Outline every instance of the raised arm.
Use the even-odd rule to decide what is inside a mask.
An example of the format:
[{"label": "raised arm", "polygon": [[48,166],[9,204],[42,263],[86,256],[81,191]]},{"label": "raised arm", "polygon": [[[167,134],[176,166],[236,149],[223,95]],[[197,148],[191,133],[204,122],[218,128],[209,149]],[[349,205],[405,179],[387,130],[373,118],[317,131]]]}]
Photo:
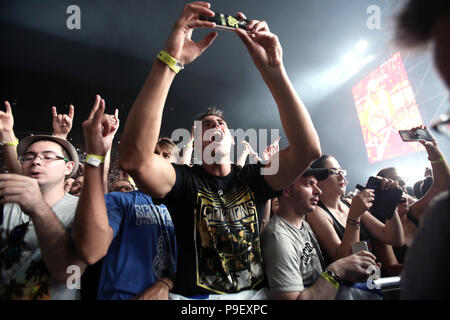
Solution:
[{"label": "raised arm", "polygon": [[244,140],[240,142],[244,145],[243,151],[237,160],[236,164],[242,167],[244,166],[247,158],[249,156],[253,158],[255,164],[257,161],[261,161],[261,160],[258,155],[252,148],[251,145],[246,141]]},{"label": "raised arm", "polygon": [[2,142],[4,150],[5,164],[9,172],[14,173],[22,173],[20,162],[19,164],[17,153],[17,147],[18,141],[13,129],[14,119],[9,101],[4,101],[5,105],[6,111],[0,111],[0,141]]},{"label": "raised arm", "polygon": [[[155,198],[162,198],[171,190],[175,182],[175,172],[171,164],[154,154],[155,147],[159,136],[164,105],[171,85],[176,73],[160,60],[156,59],[148,77],[135,102],[128,116],[120,146],[120,167],[130,174],[140,189]],[[186,5],[181,15],[176,22],[164,50],[184,66],[193,61],[199,56],[211,45],[217,34],[213,32],[197,43],[190,39],[194,29],[204,27],[213,28],[215,23],[199,20],[199,15],[213,16],[215,14],[210,9],[210,4],[203,2],[195,2]]]},{"label": "raised arm", "polygon": [[438,147],[436,139],[432,141],[419,141],[425,148],[432,167],[433,178],[433,182],[430,188],[426,194],[420,199],[410,206],[410,212],[413,216],[419,220],[421,219],[429,204],[432,199],[438,194],[449,189],[450,185],[450,170],[447,162],[442,153]]},{"label": "raised arm", "polygon": [[58,114],[55,106],[52,106],[52,118],[53,134],[58,137],[66,140],[68,135],[70,132],[72,128],[74,115],[74,106],[70,105],[68,114]]},{"label": "raised arm", "polygon": [[[306,108],[301,101],[289,79],[282,60],[282,49],[277,36],[270,32],[267,22],[251,20],[248,27],[249,33],[237,28],[236,32],[246,46],[256,66],[269,89],[278,107],[282,125],[289,143],[288,147],[279,152],[279,163],[272,161],[271,166],[278,167],[277,173],[264,176],[266,180],[273,190],[282,190],[292,183],[310,164],[321,155],[319,138]],[[238,13],[239,18],[246,18],[242,13]]]},{"label": "raised arm", "polygon": [[[104,193],[108,193],[108,177],[111,161],[112,142],[111,145],[105,157],[105,159],[103,171],[103,179]],[[115,109],[115,111],[114,115],[104,115],[110,117],[110,123],[114,125],[113,127],[114,131],[109,134],[113,136],[114,137],[120,125],[119,113],[118,109]]]},{"label": "raised arm", "polygon": [[[84,182],[77,209],[74,224],[73,233],[79,254],[85,263],[92,264],[98,261],[106,254],[111,242],[113,238],[113,231],[109,224],[104,196],[104,165],[103,163],[96,167],[86,163],[84,174]],[[111,147],[115,132],[117,131],[118,122],[115,117],[104,114],[105,106],[105,101],[96,95],[96,100],[88,118],[82,125],[85,138],[86,152],[90,155],[105,156]]]}]

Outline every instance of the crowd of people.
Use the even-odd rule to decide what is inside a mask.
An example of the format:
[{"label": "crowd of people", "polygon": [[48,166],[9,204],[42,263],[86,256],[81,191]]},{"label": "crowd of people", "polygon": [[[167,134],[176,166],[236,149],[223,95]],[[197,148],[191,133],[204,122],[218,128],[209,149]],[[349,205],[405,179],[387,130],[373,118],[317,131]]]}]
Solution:
[{"label": "crowd of people", "polygon": [[[192,30],[199,28],[214,28],[215,24],[198,16],[215,16],[208,2],[193,2],[185,6],[163,49],[159,54],[126,120],[119,150],[118,168],[110,168],[112,144],[120,125],[118,111],[108,114],[105,100],[97,94],[88,118],[82,123],[86,154],[82,164],[76,148],[66,139],[73,127],[74,107],[70,106],[68,114],[58,114],[56,108],[52,107],[53,133],[48,135],[32,135],[19,140],[14,133],[14,116],[9,102],[5,101],[5,111],[0,111],[0,134],[7,173],[0,173],[0,299],[171,299],[175,300],[198,299],[382,299],[380,292],[355,285],[366,282],[376,268],[384,276],[401,276],[400,293],[405,298],[442,298],[450,296],[447,281],[437,277],[447,270],[445,245],[449,243],[448,191],[450,184],[450,169],[436,141],[420,141],[426,150],[430,164],[426,178],[416,187],[408,186],[392,166],[372,175],[373,186],[364,188],[356,194],[347,192],[347,172],[333,155],[323,154],[317,132],[307,110],[291,84],[283,63],[281,43],[265,21],[250,20],[247,33],[238,27],[235,32],[247,48],[256,68],[273,96],[289,146],[280,150],[278,138],[260,156],[243,140],[244,150],[235,164],[229,156],[234,142],[222,110],[212,108],[199,115],[201,138],[201,164],[192,161],[194,135],[181,151],[170,138],[159,137],[165,101],[174,78],[181,69],[201,56],[214,41],[217,34],[213,31],[197,42],[191,40]],[[436,66],[450,88],[450,47],[447,36],[450,31],[450,6],[444,1],[433,10],[421,11],[424,1],[411,0],[399,18],[398,35],[410,46],[433,40]],[[274,165],[278,169],[269,175],[263,170]],[[244,13],[237,13],[239,18],[246,19]]]}]

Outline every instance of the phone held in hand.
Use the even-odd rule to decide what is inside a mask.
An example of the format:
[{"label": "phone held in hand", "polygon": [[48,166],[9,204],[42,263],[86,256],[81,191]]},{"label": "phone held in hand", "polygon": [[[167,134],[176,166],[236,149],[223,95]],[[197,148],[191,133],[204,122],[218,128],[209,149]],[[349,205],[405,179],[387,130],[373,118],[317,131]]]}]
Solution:
[{"label": "phone held in hand", "polygon": [[369,251],[368,246],[366,241],[359,241],[361,242],[356,242],[351,244],[352,249],[352,253],[354,254],[360,251]]},{"label": "phone held in hand", "polygon": [[434,139],[428,129],[424,129],[418,128],[414,130],[399,130],[399,133],[401,137],[404,142],[415,142],[420,140],[431,141]]},{"label": "phone held in hand", "polygon": [[201,15],[199,17],[200,20],[214,22],[216,23],[216,29],[218,29],[228,31],[233,31],[237,28],[243,29],[243,30],[247,31],[246,28],[249,22],[248,20],[238,18],[231,15],[227,15],[220,13],[216,13],[214,17],[209,17]]},{"label": "phone held in hand", "polygon": [[389,189],[385,190],[381,189],[381,179],[371,176],[368,180],[365,189],[373,189],[375,194],[375,198],[372,206],[369,210],[370,213],[383,222],[387,219],[391,219],[400,200],[402,196],[403,192],[401,189]]}]

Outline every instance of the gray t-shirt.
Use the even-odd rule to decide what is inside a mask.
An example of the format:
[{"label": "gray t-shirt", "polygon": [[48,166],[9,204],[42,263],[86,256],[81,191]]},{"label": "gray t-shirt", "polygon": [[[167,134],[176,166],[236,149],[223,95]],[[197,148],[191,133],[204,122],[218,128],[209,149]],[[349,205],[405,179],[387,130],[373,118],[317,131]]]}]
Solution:
[{"label": "gray t-shirt", "polygon": [[274,215],[262,233],[262,251],[266,275],[268,280],[269,287],[271,292],[289,292],[302,291],[313,284],[322,272],[322,266],[323,258],[317,240],[308,223],[304,220],[300,229],[293,226],[278,215]]},{"label": "gray t-shirt", "polygon": [[[79,290],[73,289],[68,289],[66,285],[52,281],[49,273],[44,263],[39,246],[37,236],[33,224],[28,215],[22,212],[20,206],[16,203],[6,203],[3,208],[3,222],[0,227],[0,299],[57,299],[70,300],[79,298]],[[73,222],[78,201],[78,197],[67,194],[51,208],[68,231],[70,229]]]}]

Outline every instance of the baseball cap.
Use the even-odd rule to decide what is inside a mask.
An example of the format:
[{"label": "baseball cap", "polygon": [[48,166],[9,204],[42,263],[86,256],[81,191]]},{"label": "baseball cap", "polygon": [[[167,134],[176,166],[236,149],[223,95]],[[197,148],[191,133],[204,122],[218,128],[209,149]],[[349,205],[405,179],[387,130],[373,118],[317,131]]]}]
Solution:
[{"label": "baseball cap", "polygon": [[302,177],[313,176],[319,181],[326,179],[329,175],[329,170],[325,168],[308,168],[302,175]]},{"label": "baseball cap", "polygon": [[71,143],[64,139],[49,135],[33,135],[25,138],[20,141],[17,147],[17,152],[19,157],[24,155],[29,146],[38,141],[45,140],[53,141],[63,147],[68,154],[70,158],[70,160],[74,162],[74,166],[70,174],[66,177],[72,177],[77,172],[79,164],[79,159],[78,154],[75,148]]}]

